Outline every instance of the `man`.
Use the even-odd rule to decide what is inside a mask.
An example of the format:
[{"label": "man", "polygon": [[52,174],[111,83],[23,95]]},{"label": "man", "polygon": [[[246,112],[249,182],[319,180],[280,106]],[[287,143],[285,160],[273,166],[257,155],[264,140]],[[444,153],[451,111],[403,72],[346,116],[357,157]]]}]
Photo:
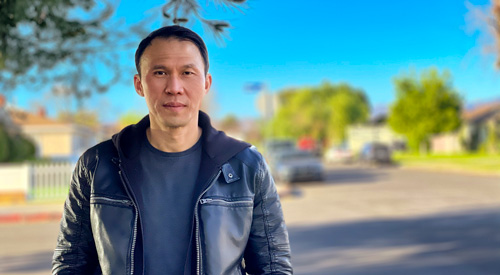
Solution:
[{"label": "man", "polygon": [[69,196],[66,201],[58,241],[53,260],[53,274],[246,274],[292,274],[288,236],[274,182],[261,155],[248,144],[231,138],[213,128],[207,115],[200,111],[201,100],[210,89],[212,78],[208,71],[209,65],[206,47],[202,39],[191,30],[178,26],[169,26],[154,31],[139,44],[135,58],[138,74],[133,78],[136,92],[145,98],[150,114],[136,124],[125,128],[111,139],[87,150],[79,159],[72,177]]}]

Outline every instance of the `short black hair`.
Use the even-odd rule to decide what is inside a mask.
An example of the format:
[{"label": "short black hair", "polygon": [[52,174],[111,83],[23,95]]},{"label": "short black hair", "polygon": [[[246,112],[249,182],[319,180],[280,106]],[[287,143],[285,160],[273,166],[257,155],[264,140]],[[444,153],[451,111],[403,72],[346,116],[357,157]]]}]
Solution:
[{"label": "short black hair", "polygon": [[145,38],[140,42],[135,54],[135,64],[138,74],[141,75],[140,66],[140,60],[146,48],[151,45],[152,41],[156,38],[162,38],[164,39],[173,38],[177,39],[181,41],[189,41],[193,43],[198,49],[203,59],[205,68],[204,70],[207,75],[209,66],[208,56],[208,52],[205,44],[201,37],[190,29],[181,26],[175,25],[160,28],[152,32]]}]

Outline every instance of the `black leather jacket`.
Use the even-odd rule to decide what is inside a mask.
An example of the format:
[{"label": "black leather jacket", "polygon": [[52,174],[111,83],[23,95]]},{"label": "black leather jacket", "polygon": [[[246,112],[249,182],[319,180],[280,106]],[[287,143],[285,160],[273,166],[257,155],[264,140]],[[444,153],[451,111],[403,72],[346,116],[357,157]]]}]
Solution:
[{"label": "black leather jacket", "polygon": [[[292,274],[288,236],[274,182],[261,155],[250,145],[230,138],[213,128],[207,115],[200,112],[199,124],[203,131],[202,140],[203,154],[197,183],[204,185],[201,194],[192,200],[195,205],[190,252],[193,260],[191,265],[185,265],[185,274],[280,274]],[[149,128],[149,119],[147,115],[141,122],[126,128],[109,140],[95,146],[84,153],[79,160],[72,177],[69,195],[66,201],[57,245],[53,259],[52,274],[142,274],[142,241],[140,215],[130,185],[140,181],[136,155],[138,151],[137,135]]]}]

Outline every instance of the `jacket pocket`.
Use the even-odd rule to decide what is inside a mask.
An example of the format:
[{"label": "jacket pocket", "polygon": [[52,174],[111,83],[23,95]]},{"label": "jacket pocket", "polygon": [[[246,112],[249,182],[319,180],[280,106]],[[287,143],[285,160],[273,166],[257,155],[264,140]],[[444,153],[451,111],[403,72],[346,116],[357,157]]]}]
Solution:
[{"label": "jacket pocket", "polygon": [[202,242],[203,264],[203,269],[206,274],[241,274],[241,261],[243,257],[244,250],[248,241],[252,222],[253,208],[253,201],[251,197],[236,198],[218,197],[208,197],[200,200],[200,212],[202,236],[201,237]]},{"label": "jacket pocket", "polygon": [[104,196],[97,196],[91,195],[90,201],[91,207],[91,226],[100,265],[103,274],[126,274],[130,273],[131,263],[131,256],[132,242],[135,236],[134,231],[134,220],[136,215],[132,201],[127,199]]}]

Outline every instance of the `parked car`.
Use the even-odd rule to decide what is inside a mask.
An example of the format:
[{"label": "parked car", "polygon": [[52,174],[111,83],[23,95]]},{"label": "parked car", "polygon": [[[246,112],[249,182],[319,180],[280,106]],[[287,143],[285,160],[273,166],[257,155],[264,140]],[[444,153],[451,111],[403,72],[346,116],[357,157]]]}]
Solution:
[{"label": "parked car", "polygon": [[390,147],[386,145],[381,143],[366,143],[362,148],[360,155],[360,161],[365,163],[378,164],[387,164],[392,162],[391,152]]},{"label": "parked car", "polygon": [[276,163],[276,158],[280,156],[283,152],[293,151],[297,150],[296,146],[294,141],[289,139],[270,139],[272,140],[267,140],[264,144],[264,155],[268,163],[271,167],[272,168],[274,167],[274,163]]},{"label": "parked car", "polygon": [[276,155],[271,164],[271,170],[275,178],[279,181],[289,182],[302,181],[321,181],[324,177],[324,168],[319,158],[310,152],[298,150],[289,150]]},{"label": "parked car", "polygon": [[271,155],[273,155],[278,154],[282,152],[291,150],[295,150],[296,148],[295,142],[293,140],[285,139],[273,139],[265,142],[264,145],[265,150],[266,154]]},{"label": "parked car", "polygon": [[391,150],[394,151],[406,151],[407,149],[407,145],[405,141],[394,141],[391,146]]},{"label": "parked car", "polygon": [[297,140],[297,147],[299,150],[308,151],[315,155],[319,157],[321,156],[321,143],[318,142],[314,139],[310,137],[303,137]]},{"label": "parked car", "polygon": [[326,163],[351,163],[354,159],[354,154],[351,150],[344,146],[333,146],[326,150],[326,151],[323,157]]}]

